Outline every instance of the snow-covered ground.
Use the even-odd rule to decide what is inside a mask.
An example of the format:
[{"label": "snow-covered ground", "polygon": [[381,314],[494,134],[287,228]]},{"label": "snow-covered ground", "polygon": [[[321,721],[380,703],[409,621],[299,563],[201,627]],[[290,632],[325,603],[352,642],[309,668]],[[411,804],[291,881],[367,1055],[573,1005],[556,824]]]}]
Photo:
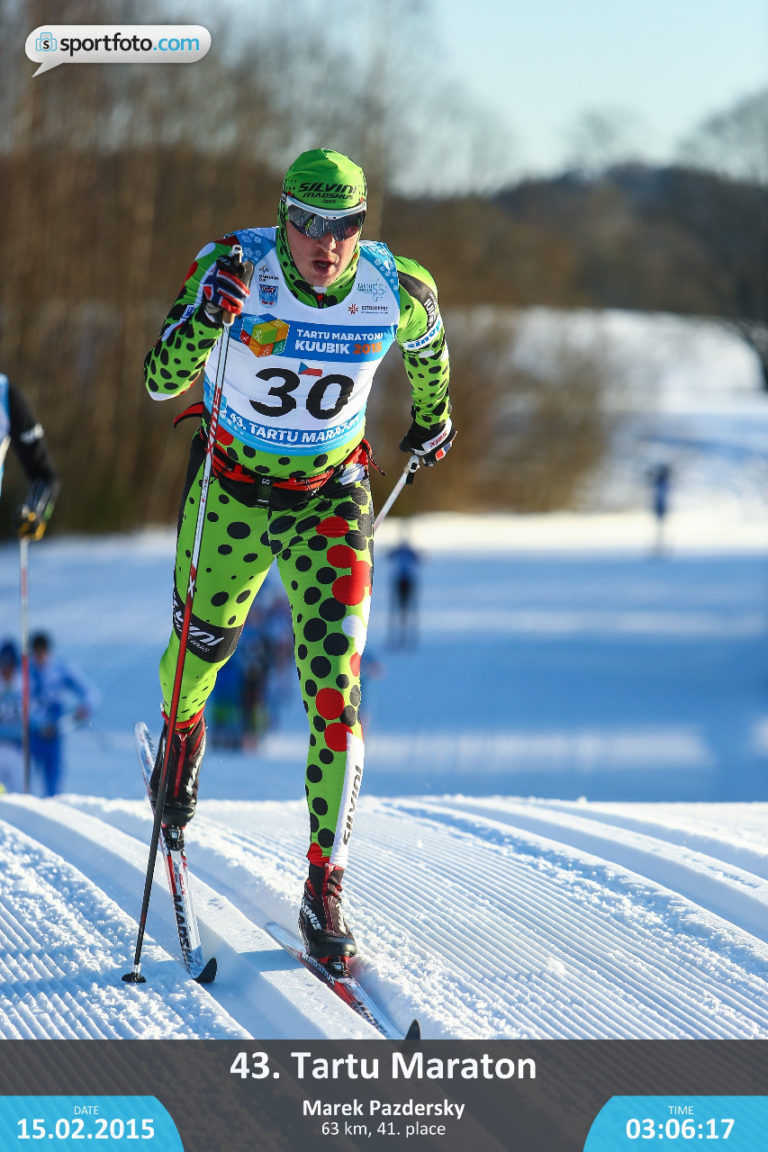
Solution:
[{"label": "snow-covered ground", "polygon": [[[426,1038],[767,1038],[768,1022],[768,515],[750,456],[740,473],[750,497],[735,503],[713,483],[682,502],[669,521],[665,554],[653,552],[654,528],[647,511],[524,518],[415,518],[409,528],[423,555],[420,633],[415,647],[395,650],[387,641],[387,546],[398,536],[393,520],[381,532],[369,648],[382,673],[369,681],[366,773],[345,887],[346,905],[362,951],[356,971],[401,1028],[418,1015]],[[0,936],[6,976],[0,1008],[0,1038],[371,1037],[371,1029],[275,945],[263,928],[271,918],[293,927],[304,873],[307,821],[303,799],[304,717],[293,678],[286,683],[278,727],[251,753],[208,752],[203,771],[199,811],[188,838],[204,945],[220,961],[217,981],[207,989],[190,982],[176,960],[175,932],[163,874],[156,872],[139,988],[120,981],[131,967],[151,823],[131,736],[137,718],[158,729],[157,661],[167,636],[173,539],[168,530],[128,537],[45,540],[31,549],[31,627],[50,629],[61,652],[98,684],[105,702],[91,724],[70,734],[65,794],[52,800],[16,795],[0,797]],[[18,553],[8,544],[0,549],[0,595],[7,634],[17,629]],[[753,395],[745,422],[755,436],[768,427],[766,400]]]}]

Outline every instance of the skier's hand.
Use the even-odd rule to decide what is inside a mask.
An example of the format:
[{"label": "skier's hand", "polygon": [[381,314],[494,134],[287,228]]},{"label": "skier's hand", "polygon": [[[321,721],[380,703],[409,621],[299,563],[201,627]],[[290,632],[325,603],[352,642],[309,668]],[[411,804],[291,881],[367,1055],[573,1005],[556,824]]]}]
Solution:
[{"label": "skier's hand", "polygon": [[42,480],[36,480],[31,485],[24,502],[17,511],[16,525],[19,538],[35,541],[41,539],[46,531],[48,520],[51,514],[57,491],[57,482]]},{"label": "skier's hand", "polygon": [[219,257],[203,285],[203,294],[205,298],[204,310],[209,319],[217,324],[222,324],[225,312],[231,317],[241,314],[245,303],[250,293],[249,287],[250,279],[246,265],[230,255]]},{"label": "skier's hand", "polygon": [[17,522],[17,529],[19,538],[34,541],[40,540],[43,536],[47,526],[45,521],[39,518],[35,511],[25,506],[18,511]]},{"label": "skier's hand", "polygon": [[421,464],[430,467],[443,458],[449,450],[456,435],[456,430],[449,419],[437,425],[427,428],[414,421],[399,446],[401,451],[418,456]]}]

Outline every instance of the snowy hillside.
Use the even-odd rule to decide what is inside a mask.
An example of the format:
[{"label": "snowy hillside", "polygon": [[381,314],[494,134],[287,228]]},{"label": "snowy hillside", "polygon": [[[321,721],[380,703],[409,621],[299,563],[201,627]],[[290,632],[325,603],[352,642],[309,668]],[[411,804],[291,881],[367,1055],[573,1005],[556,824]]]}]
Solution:
[{"label": "snowy hillside", "polygon": [[[345,884],[346,907],[361,948],[356,970],[366,988],[402,1030],[417,1016],[426,1038],[768,1038],[768,512],[765,483],[768,407],[748,358],[711,330],[683,374],[657,329],[653,360],[664,383],[651,408],[624,424],[624,453],[605,481],[600,513],[543,517],[415,518],[408,528],[422,555],[419,642],[400,649],[388,643],[388,548],[400,535],[394,519],[381,531],[369,648],[366,771]],[[175,959],[178,945],[163,873],[157,867],[142,965],[147,984],[129,988],[120,977],[131,968],[151,824],[131,735],[137,719],[159,731],[157,664],[169,627],[173,534],[164,530],[128,537],[46,540],[31,549],[30,625],[50,631],[59,650],[98,686],[104,703],[90,724],[69,734],[65,793],[54,800],[18,795],[0,796],[0,939],[7,975],[0,1007],[0,1038],[345,1038],[373,1036],[372,1030],[277,946],[263,928],[270,919],[294,927],[304,872],[307,820],[303,797],[305,719],[292,673],[279,687],[277,723],[258,748],[239,753],[210,748],[202,772],[200,807],[187,839],[204,947],[220,962],[218,980],[207,989],[190,982]],[[672,512],[660,553],[638,468],[665,443],[675,449]],[[0,546],[1,639],[18,631],[18,550]],[[636,324],[625,337],[644,347]]]},{"label": "snowy hillside", "polygon": [[[763,390],[758,358],[735,330],[715,321],[664,314],[640,314],[617,310],[564,312],[536,307],[523,312],[514,321],[515,340],[513,362],[523,370],[557,372],[558,361],[573,354],[587,359],[605,383],[607,413],[613,429],[612,446],[607,459],[581,492],[580,505],[584,510],[628,510],[645,504],[648,468],[663,461],[673,469],[675,503],[685,512],[710,507],[713,499],[721,511],[732,516],[764,513],[768,481],[768,398]],[[492,310],[476,310],[482,316]]]},{"label": "snowy hillside", "polygon": [[[494,550],[474,559],[457,549],[429,550],[422,575],[431,600],[415,650],[389,650],[385,639],[386,569],[383,560],[371,643],[385,673],[370,685],[367,773],[346,888],[349,913],[364,954],[358,969],[366,986],[403,1029],[417,1015],[429,1037],[768,1037],[768,786],[765,552],[649,557],[640,539],[633,551],[500,549],[497,530]],[[279,727],[254,754],[209,752],[190,848],[204,943],[218,957],[221,973],[209,991],[192,983],[175,961],[175,933],[162,872],[157,871],[143,964],[149,982],[137,990],[120,982],[132,959],[151,824],[130,735],[136,717],[157,725],[156,658],[164,640],[172,537],[165,533],[125,539],[45,542],[34,549],[31,587],[33,627],[50,627],[61,649],[98,683],[106,700],[93,725],[70,736],[67,793],[54,801],[13,795],[0,799],[0,861],[4,878],[0,923],[8,980],[0,1011],[0,1037],[349,1037],[371,1035],[369,1028],[275,946],[262,927],[271,918],[293,926],[304,871],[303,716],[293,684]],[[16,596],[15,548],[0,549],[0,595],[6,605]]]}]

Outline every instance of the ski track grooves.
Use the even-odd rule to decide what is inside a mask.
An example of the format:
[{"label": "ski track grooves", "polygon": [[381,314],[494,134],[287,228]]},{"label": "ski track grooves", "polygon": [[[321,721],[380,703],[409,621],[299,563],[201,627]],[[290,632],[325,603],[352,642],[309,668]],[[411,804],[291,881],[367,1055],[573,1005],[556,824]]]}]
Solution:
[{"label": "ski track grooves", "polygon": [[[660,892],[646,879],[640,921],[627,895],[588,877],[595,871],[593,855],[577,858],[573,877],[565,878],[561,858],[573,859],[563,836],[543,854],[520,853],[510,840],[531,840],[531,834],[505,823],[468,813],[464,799],[451,803],[363,801],[357,826],[352,919],[365,955],[356,975],[401,1026],[409,1015],[421,1017],[425,1035],[666,1036],[749,1036],[768,1023],[768,1010],[755,1006],[757,977],[751,981],[754,956],[747,956],[747,975],[737,970],[731,981],[721,979],[729,967],[714,958],[714,971],[696,972],[693,953],[681,972],[676,928],[679,923],[690,940],[689,907],[675,894]],[[220,802],[210,805],[212,845],[205,818],[196,826],[195,858],[208,882],[231,895],[249,916],[263,923],[276,905],[286,916],[285,891],[299,886],[303,844],[285,806],[257,824],[239,815],[235,804]],[[397,924],[392,921],[392,889],[380,879],[403,871],[404,812],[420,817],[421,841],[408,845],[409,872],[418,877],[418,886],[397,886]],[[429,1029],[430,987],[442,1001],[453,999],[454,1027]],[[457,831],[446,836],[446,821],[484,827],[482,838]],[[387,971],[409,968],[406,988],[395,986]],[[405,926],[418,923],[422,942],[413,944]],[[649,940],[648,918],[663,922],[657,937]],[[509,956],[515,957],[516,978],[509,980]],[[649,904],[649,898],[664,904],[662,916]],[[472,876],[482,876],[482,900]],[[462,923],[462,939],[455,937],[454,924]],[[466,994],[466,986],[475,987],[474,999]],[[373,808],[370,831],[365,813]]]},{"label": "ski track grooves", "polygon": [[[145,975],[150,982],[156,964],[150,934],[174,960],[175,983],[191,994],[213,997],[229,1017],[231,1036],[278,1037],[287,1028],[309,1038],[368,1038],[378,1033],[320,985],[315,977],[293,962],[267,934],[195,873],[194,857],[190,864],[194,899],[206,955],[218,955],[225,975],[204,990],[184,973],[178,961],[179,948],[161,859],[157,860],[143,956]],[[133,960],[142,887],[148,859],[148,843],[126,834],[114,825],[60,801],[38,801],[15,795],[4,798],[0,821],[18,829],[31,852],[45,845],[40,855],[50,861],[53,853],[64,858],[49,865],[53,871],[77,870],[104,894],[104,903],[113,902],[133,919],[126,932],[122,923],[123,971],[127,971]],[[40,964],[40,976],[51,983],[50,1008],[52,1016],[46,1035],[58,1036],[57,1017],[68,1022],[61,1035],[70,1035],[72,1012],[83,1015],[81,1036],[105,1036],[97,1025],[89,1025],[88,1015],[71,996],[61,997],[61,987],[71,981],[71,974],[50,967],[45,941],[38,941],[31,930],[36,916],[31,910],[28,924],[15,923],[4,909],[0,913],[0,931],[6,919],[15,936],[22,936],[46,957]],[[115,970],[116,1003],[124,1001],[131,995]],[[107,1036],[125,1035],[124,1031],[111,1030]],[[26,1035],[22,1022],[18,1035]]]},{"label": "ski track grooves", "polygon": [[[364,955],[355,965],[359,980],[401,1029],[418,1015],[426,1037],[657,1038],[750,1038],[768,1033],[764,976],[768,947],[768,860],[750,848],[721,845],[716,836],[689,836],[654,823],[558,802],[450,797],[361,801],[357,819],[354,871],[347,903]],[[165,982],[181,996],[200,995],[221,1013],[211,1034],[353,1038],[376,1033],[283,952],[259,926],[272,919],[293,927],[304,867],[304,807],[301,801],[246,806],[212,799],[198,815],[190,848],[193,894],[206,954],[218,956],[221,974],[207,992],[194,985],[175,962],[166,964]],[[43,803],[23,797],[5,798],[0,816],[41,860],[41,874],[67,869],[97,886],[107,921],[122,908],[116,964],[130,967],[149,839],[150,816],[147,804],[73,796]],[[33,915],[24,921],[11,909],[0,909],[0,928],[37,967],[38,978],[50,982],[48,1035],[58,1035],[56,1020],[73,1011],[64,973],[36,940]],[[161,862],[158,862],[148,928],[146,973],[151,986],[159,982],[157,954],[179,952]],[[80,1009],[78,1035],[115,1035],[105,1029]],[[20,1008],[17,1035],[40,1034]],[[115,1003],[136,1004],[122,988],[115,990]],[[131,1035],[129,1019],[117,1035]]]},{"label": "ski track grooves", "polygon": [[[546,837],[627,869],[672,890],[726,921],[768,943],[768,859],[734,846],[719,845],[717,859],[695,847],[697,841],[709,847],[711,839],[677,834],[669,835],[662,826],[623,820],[595,812],[582,817],[574,815],[573,808],[504,802],[503,806],[462,799],[460,803],[450,802],[438,806],[426,805],[433,812],[457,810],[464,814],[475,814],[487,820],[491,809],[495,820]],[[731,853],[741,862],[749,862],[753,872],[732,864],[724,857]],[[674,857],[667,851],[670,843],[677,845]]]},{"label": "ski track grooves", "polygon": [[[422,935],[430,938],[438,954],[455,954],[454,963],[469,973],[478,954],[487,973],[508,969],[508,955],[515,956],[519,972],[511,983],[522,991],[535,988],[541,1001],[532,1020],[523,994],[517,1002],[507,997],[509,1028],[522,1023],[529,1033],[556,1036],[600,1035],[659,1036],[754,1036],[768,1017],[757,988],[767,952],[755,942],[760,958],[743,937],[730,928],[734,922],[728,897],[741,897],[737,928],[760,927],[764,937],[766,920],[765,886],[745,874],[729,876],[730,883],[719,882],[713,860],[701,884],[694,884],[697,905],[706,893],[728,922],[713,928],[735,938],[730,941],[747,971],[730,974],[728,964],[715,960],[699,972],[694,957],[682,967],[675,923],[683,934],[701,936],[695,908],[683,903],[679,891],[666,891],[670,878],[692,880],[693,859],[682,868],[663,862],[656,882],[648,865],[640,876],[645,910],[658,920],[653,903],[663,909],[661,922],[649,934],[647,914],[640,923],[626,896],[635,878],[626,874],[621,883],[605,888],[605,861],[621,856],[625,844],[607,840],[616,851],[595,855],[601,842],[593,828],[588,838],[579,830],[579,856],[569,853],[570,831],[534,808],[496,800],[485,805],[461,798],[454,801],[399,801],[388,806],[393,813],[404,810],[423,821],[425,843],[432,824],[453,824],[455,840],[447,852],[430,843],[434,859],[430,873],[420,872],[422,908],[403,907],[403,920],[421,914]],[[479,906],[471,877],[475,876],[470,831],[482,825],[486,845],[495,835],[500,851],[495,869],[483,859],[482,887],[486,897]],[[455,922],[477,927],[457,951],[451,928]],[[441,891],[454,876],[457,883],[451,886],[451,914],[448,920],[432,911],[446,904]],[[633,865],[656,862],[648,844],[645,857],[633,843]],[[597,864],[601,873],[597,903],[588,878]],[[532,831],[537,858],[525,860]],[[542,941],[551,958],[542,971]],[[571,866],[573,877],[564,885],[562,871]],[[387,842],[386,828],[378,821],[383,843]]]}]

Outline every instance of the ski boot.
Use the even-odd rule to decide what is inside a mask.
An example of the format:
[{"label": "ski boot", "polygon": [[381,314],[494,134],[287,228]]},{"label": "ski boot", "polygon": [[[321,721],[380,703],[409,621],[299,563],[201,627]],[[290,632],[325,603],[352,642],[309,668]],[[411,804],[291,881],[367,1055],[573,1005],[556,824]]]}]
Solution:
[{"label": "ski boot", "polygon": [[[171,745],[168,767],[168,780],[162,819],[164,837],[170,848],[183,848],[183,829],[194,815],[197,802],[198,778],[206,744],[206,729],[202,711],[189,720],[177,723]],[[165,754],[168,726],[166,721],[163,728],[153,771],[150,780],[150,798],[154,810]]]},{"label": "ski boot", "polygon": [[352,932],[344,918],[341,903],[343,868],[326,863],[319,865],[310,863],[308,877],[305,883],[299,915],[299,928],[308,953],[335,974],[344,974],[348,959],[356,954],[357,948]]}]

